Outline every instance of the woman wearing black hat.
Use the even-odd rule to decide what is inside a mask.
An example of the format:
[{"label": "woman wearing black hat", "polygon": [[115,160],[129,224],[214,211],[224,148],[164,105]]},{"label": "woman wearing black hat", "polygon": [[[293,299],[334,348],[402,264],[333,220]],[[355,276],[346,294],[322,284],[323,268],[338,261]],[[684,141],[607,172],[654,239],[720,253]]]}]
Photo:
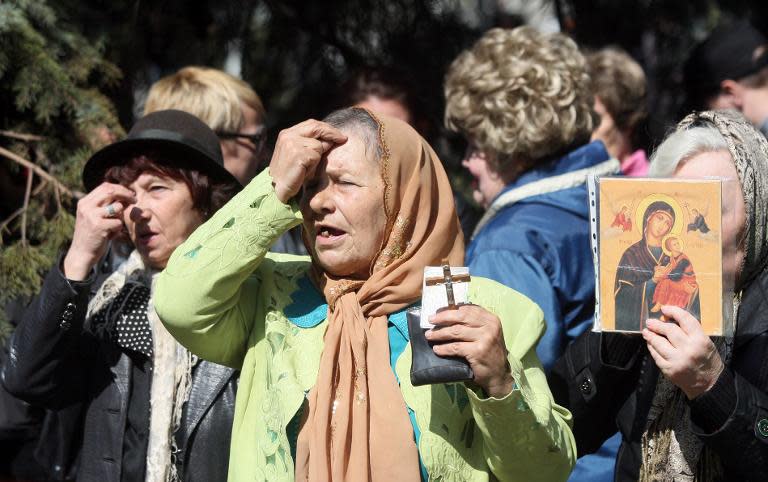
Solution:
[{"label": "woman wearing black hat", "polygon": [[[98,151],[85,166],[83,178],[89,194],[79,201],[72,245],[48,274],[39,297],[30,305],[10,344],[11,358],[2,373],[3,383],[12,394],[59,414],[60,426],[75,429],[68,444],[70,461],[79,453],[78,481],[108,481],[225,480],[237,377],[235,370],[196,359],[166,332],[153,310],[153,280],[177,246],[241,187],[224,168],[218,138],[204,123],[187,113],[170,110],[151,113],[137,122],[126,139]],[[102,282],[98,282],[95,267],[106,251],[110,240],[127,235],[135,248],[130,257]],[[63,415],[74,413],[84,417],[77,422]]]}]

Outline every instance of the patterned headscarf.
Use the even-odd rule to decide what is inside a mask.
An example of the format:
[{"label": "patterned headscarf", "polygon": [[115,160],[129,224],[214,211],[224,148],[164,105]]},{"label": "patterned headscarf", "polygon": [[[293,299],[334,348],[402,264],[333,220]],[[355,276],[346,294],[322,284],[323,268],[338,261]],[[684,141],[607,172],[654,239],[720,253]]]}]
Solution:
[{"label": "patterned headscarf", "polygon": [[[758,131],[737,111],[706,111],[691,114],[678,124],[677,131],[681,131],[694,127],[714,127],[725,140],[737,171],[745,203],[746,219],[744,230],[745,254],[734,300],[734,320],[738,312],[739,294],[764,272],[768,264],[768,140]],[[645,482],[661,480],[692,481],[712,481],[722,479],[722,466],[716,453],[704,445],[692,431],[690,419],[690,411],[683,392],[664,377],[659,377],[641,446],[642,463],[639,480]],[[721,339],[715,343],[726,366],[729,362],[733,340]]]},{"label": "patterned headscarf", "polygon": [[738,286],[735,291],[741,291],[768,267],[768,141],[764,135],[754,128],[752,124],[737,111],[728,111],[708,111],[690,114],[677,127],[678,131],[697,126],[714,127],[721,133],[725,140],[737,171],[744,197],[746,209],[746,252]]},{"label": "patterned headscarf", "polygon": [[463,264],[464,243],[455,209],[451,187],[440,160],[428,144],[407,123],[388,117],[374,117],[379,126],[378,138],[381,148],[380,171],[384,184],[382,202],[388,223],[382,250],[371,260],[371,275],[366,281],[338,278],[322,271],[318,262],[313,263],[314,277],[329,304],[328,323],[317,381],[309,396],[308,417],[299,434],[296,461],[296,480],[325,481],[384,481],[415,482],[420,480],[418,453],[406,407],[396,380],[390,367],[387,316],[412,304],[420,298],[424,267],[448,259],[453,266]]}]

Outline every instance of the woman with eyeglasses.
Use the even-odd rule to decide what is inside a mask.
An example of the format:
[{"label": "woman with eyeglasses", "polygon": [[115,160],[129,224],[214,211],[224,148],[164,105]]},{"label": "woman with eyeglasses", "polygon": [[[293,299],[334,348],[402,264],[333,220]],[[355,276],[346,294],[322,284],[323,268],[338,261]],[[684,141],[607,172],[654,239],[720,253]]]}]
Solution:
[{"label": "woman with eyeglasses", "polygon": [[[266,166],[268,150],[266,141],[267,133],[265,128],[266,112],[258,95],[247,83],[220,70],[204,67],[189,66],[157,81],[150,89],[145,106],[145,114],[162,109],[178,109],[192,114],[204,121],[219,137],[225,166],[244,187]],[[300,229],[294,228],[284,233],[271,247],[272,252],[286,253],[303,255],[307,253],[303,243]]]},{"label": "woman with eyeglasses", "polygon": [[247,83],[220,70],[204,67],[188,66],[155,82],[149,91],[145,105],[144,114],[164,109],[176,109],[191,113],[207,124],[219,137],[225,168],[244,186],[262,169],[266,153],[266,132],[265,128],[266,112],[259,96]]}]

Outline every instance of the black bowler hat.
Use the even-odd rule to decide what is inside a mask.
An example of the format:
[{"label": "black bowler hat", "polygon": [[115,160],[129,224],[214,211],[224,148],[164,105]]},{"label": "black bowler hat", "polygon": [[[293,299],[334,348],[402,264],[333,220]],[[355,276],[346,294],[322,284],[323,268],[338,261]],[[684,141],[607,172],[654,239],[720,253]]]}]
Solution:
[{"label": "black bowler hat", "polygon": [[110,167],[124,163],[132,158],[149,152],[168,153],[175,160],[180,160],[190,167],[221,181],[239,183],[225,168],[218,137],[204,122],[189,113],[177,110],[163,110],[148,114],[136,122],[125,139],[109,145],[96,152],[86,163],[83,170],[83,183],[88,192],[103,182],[105,173]]}]

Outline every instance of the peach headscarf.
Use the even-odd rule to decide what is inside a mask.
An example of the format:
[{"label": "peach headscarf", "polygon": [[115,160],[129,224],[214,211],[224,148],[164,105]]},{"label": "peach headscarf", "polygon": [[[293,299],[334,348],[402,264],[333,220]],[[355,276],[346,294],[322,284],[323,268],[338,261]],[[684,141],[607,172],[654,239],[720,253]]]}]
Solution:
[{"label": "peach headscarf", "polygon": [[328,323],[317,381],[309,396],[308,416],[298,436],[296,464],[296,480],[325,481],[388,481],[408,482],[420,480],[418,453],[405,404],[390,365],[387,316],[412,304],[420,298],[424,266],[437,264],[446,257],[453,266],[463,264],[464,243],[448,178],[438,157],[427,143],[407,124],[396,119],[371,115],[379,123],[379,141],[382,147],[381,174],[384,181],[383,204],[387,218],[387,230],[382,248],[371,264],[371,276],[366,280],[337,279],[325,273],[314,263],[315,279],[329,303]]}]

